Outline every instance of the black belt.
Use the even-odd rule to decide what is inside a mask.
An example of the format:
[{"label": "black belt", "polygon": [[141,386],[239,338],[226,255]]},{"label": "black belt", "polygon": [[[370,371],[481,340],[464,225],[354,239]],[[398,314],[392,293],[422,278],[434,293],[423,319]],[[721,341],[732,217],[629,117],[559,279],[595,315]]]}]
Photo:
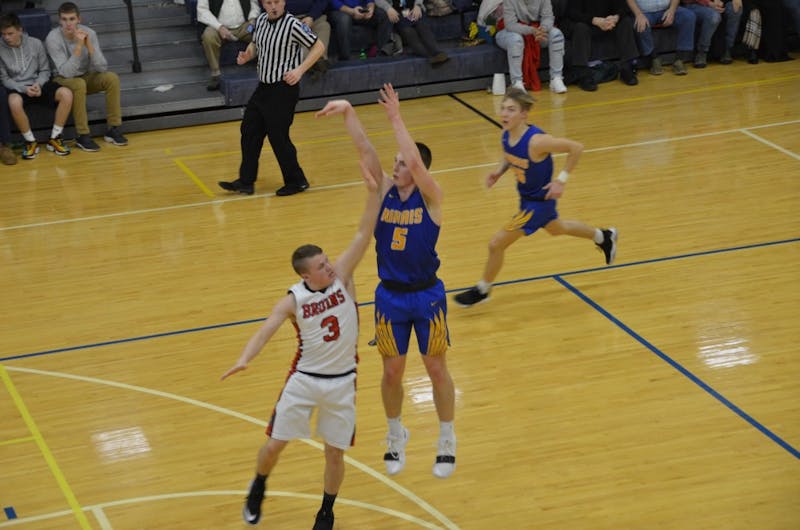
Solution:
[{"label": "black belt", "polygon": [[407,283],[390,280],[381,280],[381,284],[387,289],[391,291],[406,292],[415,292],[424,290],[434,286],[438,281],[438,277],[434,275],[433,277],[422,281],[411,283]]},{"label": "black belt", "polygon": [[299,373],[317,378],[328,379],[338,378],[343,377],[356,373],[356,369],[355,368],[347,372],[338,374],[323,374],[303,371],[301,370],[297,370]]}]

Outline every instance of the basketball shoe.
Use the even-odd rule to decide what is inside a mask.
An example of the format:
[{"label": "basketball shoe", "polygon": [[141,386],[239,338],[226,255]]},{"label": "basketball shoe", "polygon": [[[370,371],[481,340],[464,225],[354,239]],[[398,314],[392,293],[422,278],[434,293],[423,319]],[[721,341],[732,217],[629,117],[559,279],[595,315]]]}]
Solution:
[{"label": "basketball shoe", "polygon": [[601,230],[604,237],[603,242],[595,245],[605,254],[605,260],[607,265],[613,264],[616,255],[618,235],[617,229],[613,227]]},{"label": "basketball shoe", "polygon": [[55,153],[56,155],[63,156],[69,155],[71,151],[70,148],[63,144],[63,140],[61,135],[57,136],[57,137],[49,139],[46,145],[47,150]]},{"label": "basketball shoe", "polygon": [[34,140],[35,141],[29,142],[26,141],[22,151],[22,158],[25,160],[35,159],[40,150],[38,142]]},{"label": "basketball shoe", "polygon": [[315,523],[312,530],[333,530],[334,516],[333,512],[323,512],[321,509],[316,516]]},{"label": "basketball shoe", "polygon": [[454,472],[456,465],[456,459],[455,455],[456,447],[456,438],[439,439],[437,455],[432,471],[434,476],[438,478],[447,478]]},{"label": "basketball shoe", "polygon": [[402,438],[392,436],[391,434],[387,435],[387,443],[388,449],[384,456],[384,461],[386,466],[387,474],[392,475],[398,474],[405,467],[405,449],[410,435],[408,430],[404,426]]},{"label": "basketball shoe", "polygon": [[242,512],[244,522],[249,525],[254,526],[258,524],[261,516],[261,506],[263,501],[265,489],[265,484],[257,481],[253,480],[250,485],[249,491]]},{"label": "basketball shoe", "polygon": [[482,293],[476,285],[468,290],[458,294],[454,298],[455,302],[460,306],[467,307],[480,303],[488,299],[489,295],[488,293]]}]

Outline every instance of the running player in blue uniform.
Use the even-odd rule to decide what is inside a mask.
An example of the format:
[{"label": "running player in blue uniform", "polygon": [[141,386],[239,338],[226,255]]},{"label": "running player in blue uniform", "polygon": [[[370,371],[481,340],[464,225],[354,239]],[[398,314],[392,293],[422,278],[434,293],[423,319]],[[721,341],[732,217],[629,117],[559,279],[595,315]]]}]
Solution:
[{"label": "running player in blue uniform", "polygon": [[[527,124],[528,114],[534,100],[526,91],[513,88],[506,93],[501,106],[500,115],[503,129],[502,138],[504,156],[498,168],[486,176],[487,187],[492,187],[508,169],[512,169],[520,198],[519,211],[508,224],[495,234],[489,244],[489,255],[482,278],[477,285],[455,296],[455,302],[463,306],[470,306],[487,299],[493,282],[502,267],[505,250],[522,236],[530,235],[542,228],[552,235],[569,235],[593,240],[597,247],[604,252],[606,264],[611,265],[615,258],[617,242],[617,230],[613,228],[604,229],[591,227],[580,221],[559,219],[555,201],[562,196],[569,174],[573,171],[583,150],[582,144],[566,138],[553,137],[535,126]],[[566,153],[567,157],[564,168],[554,181],[552,153]]]},{"label": "running player in blue uniform", "polygon": [[438,478],[448,478],[455,469],[456,439],[453,426],[455,402],[454,384],[447,368],[446,359],[449,337],[446,320],[447,304],[443,282],[436,275],[440,262],[435,249],[441,225],[443,191],[428,171],[431,161],[431,151],[423,144],[414,142],[401,117],[399,97],[390,84],[385,84],[380,92],[380,103],[385,109],[399,146],[391,177],[382,171],[378,157],[351,105],[343,100],[329,102],[317,115],[343,114],[346,126],[359,153],[362,170],[375,176],[381,183],[379,191],[382,201],[375,232],[379,280],[375,295],[375,318],[377,345],[383,360],[382,397],[389,428],[384,462],[389,476],[399,473],[405,466],[405,448],[410,434],[400,420],[403,398],[403,377],[412,328],[415,333],[419,350],[432,384],[434,401],[440,423],[440,433],[437,453],[432,472]]}]

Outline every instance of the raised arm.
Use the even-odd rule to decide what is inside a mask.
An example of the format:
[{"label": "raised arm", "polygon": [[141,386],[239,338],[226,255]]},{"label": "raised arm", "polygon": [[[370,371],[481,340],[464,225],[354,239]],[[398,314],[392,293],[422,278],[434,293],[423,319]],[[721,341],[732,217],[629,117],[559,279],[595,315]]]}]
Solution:
[{"label": "raised arm", "polygon": [[355,110],[348,100],[333,100],[328,102],[324,108],[315,114],[316,117],[323,117],[337,115],[343,115],[345,126],[359,155],[361,163],[366,166],[371,174],[378,183],[380,189],[382,182],[383,173],[377,153],[374,147],[369,140],[359,119]]},{"label": "raised arm", "polygon": [[257,356],[266,344],[285,320],[293,315],[295,310],[295,300],[293,294],[288,294],[277,303],[271,313],[258,330],[249,340],[236,363],[221,376],[221,381],[230,376],[247,368],[250,361]]},{"label": "raised arm", "polygon": [[327,103],[325,107],[317,113],[315,117],[323,117],[337,115],[343,115],[345,126],[359,155],[359,163],[364,181],[368,190],[367,201],[356,235],[350,245],[339,257],[334,264],[337,275],[347,283],[351,278],[355,268],[362,258],[371,241],[381,200],[380,186],[383,179],[383,174],[377,154],[366,134],[355,110],[347,100],[334,100]]},{"label": "raised arm", "polygon": [[400,113],[400,103],[398,94],[389,83],[385,83],[380,92],[381,96],[379,102],[385,109],[390,122],[394,130],[400,152],[406,165],[413,175],[415,183],[424,197],[432,215],[436,215],[436,211],[440,210],[443,194],[442,189],[426,168],[422,160],[417,147],[406,127]]},{"label": "raised arm", "polygon": [[351,282],[353,273],[355,268],[363,257],[372,239],[381,202],[378,192],[378,181],[363,161],[359,160],[362,172],[367,189],[367,201],[356,235],[348,247],[339,257],[334,264],[337,276],[347,283]]}]

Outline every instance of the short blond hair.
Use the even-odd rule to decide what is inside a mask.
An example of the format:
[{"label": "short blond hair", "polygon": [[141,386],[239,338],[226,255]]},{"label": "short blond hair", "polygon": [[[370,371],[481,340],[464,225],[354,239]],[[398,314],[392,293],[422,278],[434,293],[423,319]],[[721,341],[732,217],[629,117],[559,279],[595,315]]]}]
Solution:
[{"label": "short blond hair", "polygon": [[535,102],[535,99],[525,90],[511,86],[504,95],[504,99],[510,99],[519,104],[522,110],[529,111]]}]

